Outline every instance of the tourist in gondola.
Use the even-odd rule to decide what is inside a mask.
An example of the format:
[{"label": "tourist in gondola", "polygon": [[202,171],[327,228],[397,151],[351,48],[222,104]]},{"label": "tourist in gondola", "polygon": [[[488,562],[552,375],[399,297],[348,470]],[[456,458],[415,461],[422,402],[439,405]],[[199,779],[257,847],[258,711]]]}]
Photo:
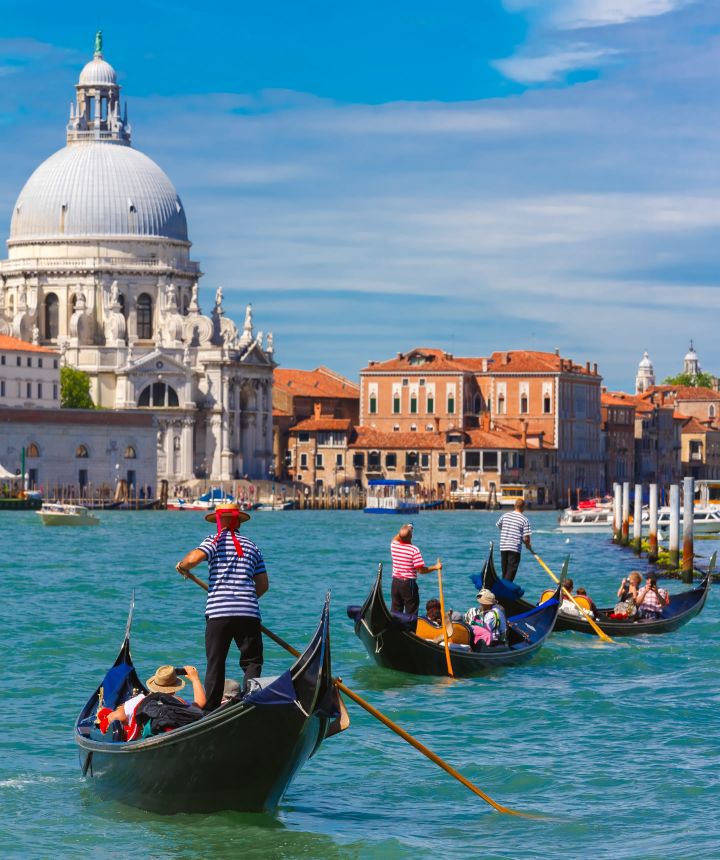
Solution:
[{"label": "tourist in gondola", "polygon": [[410,522],[402,526],[391,542],[392,574],[391,597],[391,611],[416,615],[419,607],[419,591],[417,583],[417,574],[424,574],[439,570],[441,566],[440,562],[430,566],[426,566],[420,550],[412,543],[414,527]]},{"label": "tourist in gondola", "polygon": [[664,607],[668,605],[669,601],[669,595],[665,589],[658,589],[655,575],[649,574],[646,578],[646,584],[640,591],[635,599],[636,606],[638,607],[638,617],[640,620],[645,619],[656,619],[661,617]]},{"label": "tourist in gondola", "polygon": [[505,580],[514,581],[520,561],[522,546],[525,545],[529,552],[534,553],[531,543],[531,530],[529,521],[524,515],[525,503],[524,499],[517,499],[514,506],[514,510],[503,514],[498,520],[496,525],[500,530],[500,548],[501,554],[502,576]]},{"label": "tourist in gondola", "polygon": [[475,647],[484,642],[487,646],[506,642],[507,636],[507,622],[505,612],[493,593],[487,589],[481,589],[477,595],[478,606],[468,610],[465,616],[465,622],[471,627],[473,634]]},{"label": "tourist in gondola", "polygon": [[[134,740],[139,733],[135,720],[135,713],[141,702],[146,698],[146,694],[140,693],[126,701],[114,710],[102,709],[98,710],[98,719],[101,730],[104,734],[111,724],[117,721],[125,726],[125,740]],[[147,689],[154,693],[161,693],[174,696],[183,704],[191,704],[176,694],[185,686],[185,681],[179,677],[176,669],[169,665],[164,665],[157,668],[156,672],[146,682]],[[193,694],[193,704],[202,709],[206,704],[206,694],[197,669],[193,666],[184,666],[183,671],[192,684]]]},{"label": "tourist in gondola", "polygon": [[235,641],[240,651],[240,666],[244,672],[244,683],[261,675],[263,660],[263,647],[258,599],[269,589],[269,582],[262,553],[255,543],[239,533],[239,525],[251,518],[234,503],[224,503],[204,518],[209,522],[216,522],[217,534],[209,535],[197,548],[190,551],[176,566],[179,573],[184,574],[201,562],[207,561],[209,569],[209,587],[206,608],[206,627],[205,636],[207,667],[205,680],[207,696],[206,710],[213,710],[220,705],[225,682],[225,665],[231,642]]},{"label": "tourist in gondola", "polygon": [[628,577],[623,579],[617,593],[617,598],[621,601],[625,601],[629,598],[635,599],[639,593],[642,576],[638,571],[631,571]]}]

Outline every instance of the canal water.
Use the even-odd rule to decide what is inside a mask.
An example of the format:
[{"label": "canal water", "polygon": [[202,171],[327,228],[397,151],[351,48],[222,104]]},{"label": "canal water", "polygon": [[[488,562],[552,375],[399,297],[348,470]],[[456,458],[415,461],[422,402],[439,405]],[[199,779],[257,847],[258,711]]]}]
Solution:
[{"label": "canal water", "polygon": [[[137,592],[132,652],[140,674],[148,678],[159,663],[194,663],[204,672],[203,591],[176,575],[173,564],[210,531],[199,513],[108,511],[97,529],[44,528],[33,513],[5,513],[0,520],[2,604],[2,698],[0,730],[0,855],[4,858],[70,858],[113,855],[125,858],[414,858],[421,856],[503,858],[717,858],[720,854],[720,817],[717,813],[719,726],[717,615],[720,589],[713,590],[703,614],[677,633],[659,637],[643,636],[611,646],[572,632],[553,635],[533,662],[483,678],[457,681],[404,675],[373,666],[345,614],[346,603],[360,603],[372,585],[378,562],[387,562],[396,519],[353,512],[258,512],[243,529],[265,552],[272,587],[262,601],[265,624],[301,648],[314,630],[327,588],[332,590],[333,667],[343,680],[505,806],[550,816],[542,822],[499,815],[350,701],[351,729],[327,742],[292,783],[275,816],[227,813],[162,817],[98,799],[80,775],[72,728],[76,715],[116,655],[122,639],[131,590]],[[473,604],[475,591],[467,575],[480,571],[497,515],[468,511],[423,513],[416,518],[416,540],[428,563],[443,558],[446,603],[461,610]],[[597,535],[567,537],[554,532],[555,514],[531,513],[535,549],[556,572],[569,553],[571,574],[601,606],[612,603],[619,580],[637,564],[633,556]],[[524,554],[518,579],[533,600],[551,581],[532,558]],[[289,664],[284,651],[266,643],[266,674],[278,673]],[[433,573],[421,579],[422,600],[438,594]],[[716,544],[702,541],[696,551],[708,556]]]}]

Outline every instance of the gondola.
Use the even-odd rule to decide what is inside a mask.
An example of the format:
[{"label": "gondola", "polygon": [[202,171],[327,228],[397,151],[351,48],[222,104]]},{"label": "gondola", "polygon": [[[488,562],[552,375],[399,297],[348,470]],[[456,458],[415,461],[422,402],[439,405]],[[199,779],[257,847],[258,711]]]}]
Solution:
[{"label": "gondola", "polygon": [[[348,606],[347,614],[355,623],[355,632],[377,664],[384,667],[419,675],[449,676],[444,646],[415,635],[416,617],[391,613],[382,594],[382,565],[380,565],[375,583],[363,606]],[[508,645],[481,646],[480,650],[473,650],[468,646],[450,644],[450,658],[455,677],[467,677],[484,674],[496,669],[521,663],[531,658],[540,648],[552,629],[559,609],[559,589],[555,596],[541,605],[508,620]]]},{"label": "gondola", "polygon": [[130,629],[134,607],[131,602],[125,637],[117,659],[76,720],[75,731],[82,773],[103,797],[119,800],[126,804],[160,814],[230,810],[249,812],[273,812],[292,779],[325,738],[338,731],[339,698],[331,677],[328,596],[317,630],[306,649],[287,671],[234,704],[225,705],[190,725],[136,741],[114,742],[94,725],[100,703],[113,708],[139,691],[148,692],[134,668],[130,653]]},{"label": "gondola", "polygon": [[[613,612],[613,608],[598,609],[598,616],[595,620],[602,631],[612,637],[634,636],[648,634],[659,634],[671,632],[681,627],[702,611],[710,589],[711,571],[714,565],[712,562],[702,581],[694,588],[670,596],[670,604],[664,608],[662,617],[656,620],[633,620],[611,619],[607,616]],[[522,613],[528,611],[534,606],[516,594],[517,583],[509,583],[498,577],[493,558],[493,547],[491,543],[490,551],[482,572],[482,585],[492,591],[508,613]],[[570,630],[593,635],[597,635],[589,623],[582,618],[566,615],[560,611],[554,629],[558,632]]]}]

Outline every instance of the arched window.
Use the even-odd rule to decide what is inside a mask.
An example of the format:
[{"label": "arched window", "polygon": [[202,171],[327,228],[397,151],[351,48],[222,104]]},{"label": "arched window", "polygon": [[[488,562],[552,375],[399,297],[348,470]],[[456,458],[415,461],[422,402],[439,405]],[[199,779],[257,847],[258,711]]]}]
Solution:
[{"label": "arched window", "polygon": [[89,450],[84,444],[80,444],[77,448],[75,454],[76,458],[89,458]]},{"label": "arched window", "polygon": [[520,398],[520,414],[528,414],[528,397],[526,393],[523,393]]},{"label": "arched window", "polygon": [[26,456],[29,458],[38,458],[40,455],[39,449],[36,443],[30,443],[26,449]]},{"label": "arched window", "polygon": [[399,394],[393,394],[393,414],[399,414],[401,407],[401,403]]},{"label": "arched window", "polygon": [[128,446],[124,452],[124,458],[129,459],[135,459],[137,455],[136,454],[136,449],[132,446]]},{"label": "arched window", "polygon": [[179,401],[177,393],[172,387],[161,382],[156,382],[143,389],[138,400],[138,407],[179,407]]},{"label": "arched window", "polygon": [[710,404],[708,408],[708,417],[711,418],[715,418],[716,416],[716,409],[714,404]]},{"label": "arched window", "polygon": [[59,331],[59,301],[57,295],[53,293],[49,293],[45,298],[44,318],[45,338],[49,340],[53,340],[57,339]]},{"label": "arched window", "polygon": [[497,401],[497,410],[498,414],[505,414],[505,398],[504,394],[499,394]]},{"label": "arched window", "polygon": [[452,395],[448,397],[447,404],[447,410],[448,414],[454,414],[455,410],[455,399]]},{"label": "arched window", "polygon": [[481,412],[482,404],[482,399],[479,393],[476,393],[474,397],[473,404],[473,410],[475,414],[479,414]]},{"label": "arched window", "polygon": [[549,394],[546,394],[543,399],[543,414],[550,414],[551,410],[551,399]]},{"label": "arched window", "polygon": [[410,414],[417,414],[418,408],[418,403],[417,394],[413,393],[410,398]]},{"label": "arched window", "polygon": [[137,300],[137,335],[139,339],[148,340],[152,338],[152,298],[146,293],[142,293]]}]

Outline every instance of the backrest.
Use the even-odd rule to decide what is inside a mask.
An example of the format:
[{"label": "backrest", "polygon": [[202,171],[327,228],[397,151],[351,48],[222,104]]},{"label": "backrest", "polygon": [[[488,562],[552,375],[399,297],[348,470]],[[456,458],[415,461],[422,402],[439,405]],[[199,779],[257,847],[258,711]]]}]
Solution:
[{"label": "backrest", "polygon": [[417,619],[417,624],[415,629],[415,633],[418,637],[426,639],[433,639],[439,635],[442,631],[442,629],[439,625],[435,625],[425,617],[419,616]]},{"label": "backrest", "polygon": [[582,595],[575,595],[575,601],[577,605],[581,608],[586,610],[591,611],[592,607],[590,599],[586,596]]},{"label": "backrest", "polygon": [[552,598],[555,594],[555,589],[548,589],[543,591],[538,602],[542,603]]}]

